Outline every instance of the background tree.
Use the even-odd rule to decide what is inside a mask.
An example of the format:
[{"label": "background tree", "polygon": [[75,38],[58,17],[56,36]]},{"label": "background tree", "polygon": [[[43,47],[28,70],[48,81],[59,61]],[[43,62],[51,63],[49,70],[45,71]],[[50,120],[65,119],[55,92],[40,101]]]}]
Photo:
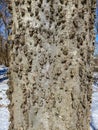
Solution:
[{"label": "background tree", "polygon": [[8,29],[8,24],[9,24],[11,19],[11,15],[8,10],[6,1],[4,0],[0,0],[0,64],[4,64],[8,66],[8,43],[7,45],[8,36],[10,33],[11,32],[9,28]]}]

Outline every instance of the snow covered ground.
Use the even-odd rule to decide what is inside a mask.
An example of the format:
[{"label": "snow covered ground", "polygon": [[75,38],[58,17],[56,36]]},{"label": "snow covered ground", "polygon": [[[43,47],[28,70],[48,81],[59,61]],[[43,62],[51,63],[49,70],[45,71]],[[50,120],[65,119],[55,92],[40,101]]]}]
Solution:
[{"label": "snow covered ground", "polygon": [[10,124],[9,120],[10,114],[8,110],[8,105],[10,102],[7,97],[6,92],[9,87],[8,88],[7,81],[8,81],[6,75],[7,68],[4,66],[0,66],[0,130],[8,130],[9,124]]},{"label": "snow covered ground", "polygon": [[98,73],[94,73],[94,81],[93,88],[92,101],[92,106],[91,111],[92,115],[91,116],[91,130],[98,130]]}]

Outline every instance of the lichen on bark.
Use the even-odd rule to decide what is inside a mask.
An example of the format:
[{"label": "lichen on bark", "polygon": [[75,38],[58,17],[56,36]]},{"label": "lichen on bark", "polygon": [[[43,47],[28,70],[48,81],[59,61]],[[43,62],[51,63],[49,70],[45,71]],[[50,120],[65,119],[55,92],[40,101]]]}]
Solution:
[{"label": "lichen on bark", "polygon": [[89,130],[90,111],[90,107],[92,90],[92,83],[93,61],[92,63],[93,55],[93,43],[94,35],[93,31],[94,15],[95,1],[83,0],[31,0],[14,0],[9,4],[9,8],[12,13],[13,17],[12,30],[12,39],[13,39],[9,55],[10,59],[9,64],[10,72],[9,77],[11,86],[9,91],[11,102],[11,121],[10,130]]}]

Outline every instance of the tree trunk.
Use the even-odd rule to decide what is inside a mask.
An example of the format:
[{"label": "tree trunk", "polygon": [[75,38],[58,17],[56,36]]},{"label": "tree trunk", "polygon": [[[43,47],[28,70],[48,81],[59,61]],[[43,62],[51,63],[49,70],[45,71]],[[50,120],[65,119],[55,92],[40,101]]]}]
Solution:
[{"label": "tree trunk", "polygon": [[10,71],[9,78],[10,76],[10,86],[9,95],[11,102],[10,111],[11,109],[11,124],[9,130],[89,130],[90,112],[90,108],[92,89],[92,76],[93,66],[92,62],[93,52],[93,38],[94,40],[93,32],[94,14],[95,0],[32,0],[13,0],[9,6],[10,12],[11,10],[13,15],[12,34],[13,42],[11,46],[10,55],[10,61],[9,65]]},{"label": "tree trunk", "polygon": [[9,45],[8,45],[6,40],[2,39],[4,38],[0,36],[0,65],[3,64],[7,66],[8,66],[9,60],[8,56],[10,55],[8,54],[9,52]]}]

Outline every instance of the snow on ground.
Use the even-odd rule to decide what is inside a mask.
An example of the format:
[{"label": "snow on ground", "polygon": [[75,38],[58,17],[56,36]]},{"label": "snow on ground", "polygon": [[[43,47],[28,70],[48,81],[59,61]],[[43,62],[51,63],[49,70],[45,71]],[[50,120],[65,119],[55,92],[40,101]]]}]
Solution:
[{"label": "snow on ground", "polygon": [[0,78],[3,80],[0,80],[0,130],[8,130],[8,128],[10,124],[9,120],[10,114],[8,110],[8,106],[10,102],[7,97],[6,92],[8,88],[9,88],[7,84],[7,80],[5,80],[7,68],[6,67],[2,65],[1,67],[0,65],[0,75],[1,77]]},{"label": "snow on ground", "polygon": [[91,111],[92,115],[91,116],[91,130],[98,130],[98,73],[94,73],[94,81],[93,88],[92,101],[92,106]]}]

